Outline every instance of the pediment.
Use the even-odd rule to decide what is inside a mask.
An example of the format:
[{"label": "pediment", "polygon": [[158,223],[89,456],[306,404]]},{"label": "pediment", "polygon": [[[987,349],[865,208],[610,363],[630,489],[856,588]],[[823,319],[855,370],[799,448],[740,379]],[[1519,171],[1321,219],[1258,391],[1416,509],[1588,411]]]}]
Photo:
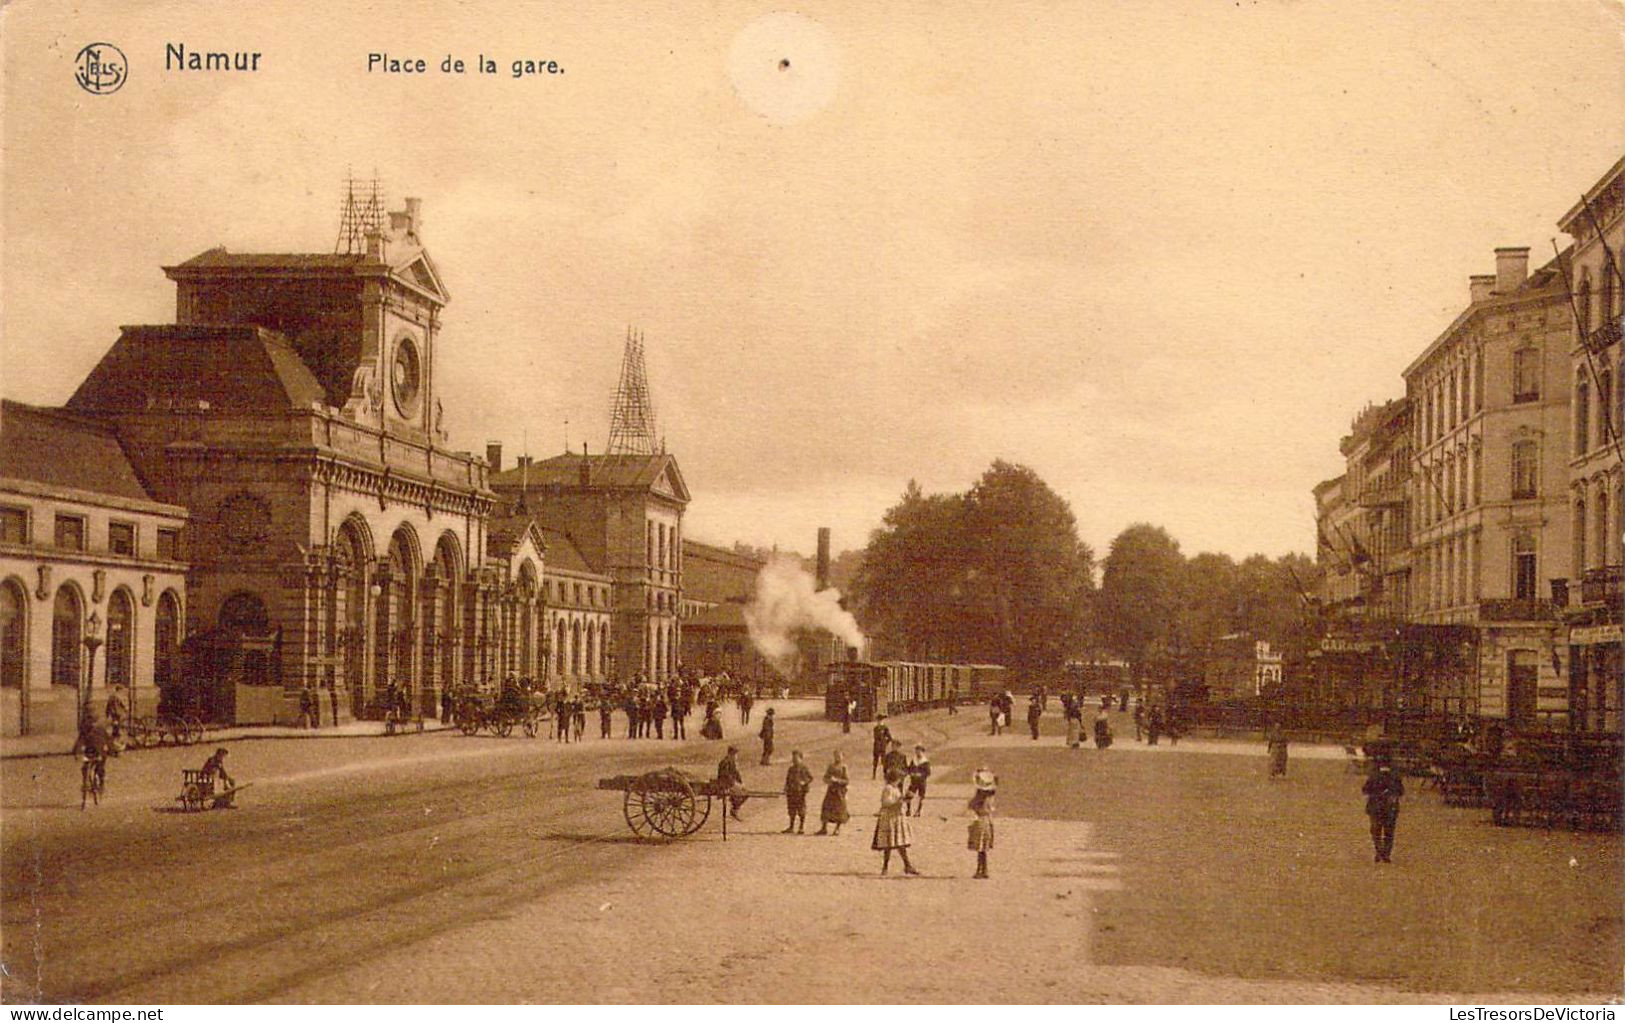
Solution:
[{"label": "pediment", "polygon": [[449,301],[450,296],[443,284],[431,259],[426,252],[420,250],[391,269],[395,276],[416,289],[423,292],[443,304]]},{"label": "pediment", "polygon": [[653,493],[681,503],[687,503],[690,499],[689,492],[674,459],[668,457],[664,466],[654,480],[650,488]]}]

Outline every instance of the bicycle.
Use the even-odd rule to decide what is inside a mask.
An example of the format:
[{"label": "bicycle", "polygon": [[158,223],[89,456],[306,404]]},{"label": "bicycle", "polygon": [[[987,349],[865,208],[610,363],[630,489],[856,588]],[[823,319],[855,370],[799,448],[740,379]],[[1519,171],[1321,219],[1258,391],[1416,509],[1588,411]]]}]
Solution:
[{"label": "bicycle", "polygon": [[88,801],[99,805],[99,799],[105,788],[105,774],[106,756],[87,756],[81,758],[81,810],[85,809]]}]

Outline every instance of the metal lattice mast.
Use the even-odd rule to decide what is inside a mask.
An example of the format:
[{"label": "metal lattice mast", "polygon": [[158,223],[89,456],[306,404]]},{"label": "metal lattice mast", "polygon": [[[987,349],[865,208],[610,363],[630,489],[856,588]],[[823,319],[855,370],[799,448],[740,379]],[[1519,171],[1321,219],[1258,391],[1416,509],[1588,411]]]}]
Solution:
[{"label": "metal lattice mast", "polygon": [[605,452],[611,455],[625,454],[650,455],[657,452],[655,416],[647,382],[642,333],[628,328],[619,382],[612,409],[610,433]]},{"label": "metal lattice mast", "polygon": [[369,233],[383,230],[385,220],[384,209],[385,202],[379,179],[375,176],[370,179],[358,179],[347,174],[345,181],[346,192],[341,211],[341,221],[334,253],[357,254],[366,252],[366,238]]}]

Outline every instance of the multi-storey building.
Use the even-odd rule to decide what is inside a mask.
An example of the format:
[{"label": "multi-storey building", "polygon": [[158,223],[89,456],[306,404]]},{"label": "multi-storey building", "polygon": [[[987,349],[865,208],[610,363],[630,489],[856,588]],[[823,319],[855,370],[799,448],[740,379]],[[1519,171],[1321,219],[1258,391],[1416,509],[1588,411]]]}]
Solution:
[{"label": "multi-storey building", "polygon": [[140,717],[157,713],[161,690],[177,681],[187,597],[181,539],[187,520],[187,509],[156,500],[139,478],[108,424],[59,411],[6,402],[0,405],[0,735],[73,733],[80,708],[101,703],[110,687],[121,687],[129,710]]},{"label": "multi-storey building", "polygon": [[[387,691],[404,692],[418,711],[432,715],[446,687],[493,681],[539,663],[543,564],[536,534],[520,530],[494,544],[487,527],[494,500],[482,458],[448,448],[435,386],[440,322],[449,295],[420,238],[420,204],[408,198],[406,208],[369,227],[360,252],[239,255],[217,247],[165,271],[177,284],[176,324],[127,327],[70,399],[52,429],[5,442],[8,459],[39,467],[80,449],[128,459],[127,470],[109,469],[65,485],[84,512],[79,549],[56,535],[45,550],[44,505],[31,508],[18,554],[44,577],[53,567],[75,592],[58,599],[59,586],[4,590],[13,606],[20,591],[53,601],[63,638],[85,626],[86,606],[108,601],[108,625],[135,629],[130,670],[138,689],[155,681],[172,704],[227,723],[292,721],[304,687],[316,687],[327,719],[379,714]],[[40,656],[39,609],[30,603],[24,614],[26,689],[32,695]],[[187,669],[176,679],[167,636],[171,616],[185,616],[177,629]],[[50,675],[65,683],[68,641],[51,642],[65,660]],[[53,484],[18,471],[19,491]],[[113,677],[123,678],[127,659],[120,646]]]},{"label": "multi-storey building", "polygon": [[1404,371],[1410,411],[1413,478],[1410,486],[1412,583],[1409,604],[1411,622],[1470,626],[1476,634],[1476,690],[1463,710],[1524,728],[1557,723],[1567,715],[1567,691],[1554,669],[1558,624],[1548,593],[1548,579],[1567,576],[1570,552],[1568,503],[1569,357],[1572,323],[1565,286],[1556,260],[1529,274],[1527,248],[1496,249],[1496,274],[1470,277],[1470,304]]},{"label": "multi-storey building", "polygon": [[526,463],[491,475],[490,485],[510,510],[522,502],[545,528],[568,537],[589,576],[610,581],[612,623],[604,643],[605,673],[624,681],[638,675],[655,682],[674,676],[680,664],[680,607],[683,568],[681,518],[690,496],[673,456],[665,453],[590,456],[583,451]]},{"label": "multi-storey building", "polygon": [[1567,466],[1571,561],[1568,585],[1560,588],[1569,630],[1569,708],[1575,729],[1619,731],[1625,696],[1625,664],[1620,651],[1625,639],[1621,616],[1622,512],[1625,508],[1625,475],[1622,471],[1620,430],[1625,423],[1625,367],[1622,363],[1621,329],[1625,308],[1625,282],[1620,261],[1625,255],[1625,160],[1621,158],[1558,223],[1573,238],[1570,272],[1575,327],[1567,348],[1567,384],[1571,392],[1570,455]]}]

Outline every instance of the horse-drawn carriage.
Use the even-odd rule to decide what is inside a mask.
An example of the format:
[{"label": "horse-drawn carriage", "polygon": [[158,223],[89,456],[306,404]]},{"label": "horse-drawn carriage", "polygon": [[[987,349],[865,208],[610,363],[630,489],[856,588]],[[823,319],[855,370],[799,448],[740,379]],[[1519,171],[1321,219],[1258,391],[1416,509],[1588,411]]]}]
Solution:
[{"label": "horse-drawn carriage", "polygon": [[205,728],[200,718],[193,716],[174,717],[170,716],[148,717],[133,718],[121,723],[128,748],[153,748],[167,743],[177,746],[194,745],[203,740]]},{"label": "horse-drawn carriage", "polygon": [[516,690],[509,690],[499,694],[470,694],[457,701],[455,708],[457,726],[465,736],[474,736],[483,730],[499,737],[509,737],[517,726],[527,738],[533,738],[540,734],[548,713],[533,694]]}]

